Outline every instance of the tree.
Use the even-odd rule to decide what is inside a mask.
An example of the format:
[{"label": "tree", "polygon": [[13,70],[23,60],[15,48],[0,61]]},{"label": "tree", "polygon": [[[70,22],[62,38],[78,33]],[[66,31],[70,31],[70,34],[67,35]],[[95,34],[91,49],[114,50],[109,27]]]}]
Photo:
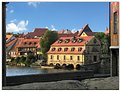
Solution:
[{"label": "tree", "polygon": [[15,61],[16,63],[20,63],[20,57],[16,57]]},{"label": "tree", "polygon": [[24,63],[26,66],[30,66],[31,64],[30,60],[31,61],[28,57],[27,57]]},{"label": "tree", "polygon": [[13,61],[15,60],[12,56],[11,61],[11,62],[15,62]]},{"label": "tree", "polygon": [[43,54],[43,56],[46,60],[47,58],[47,53],[50,48],[51,44],[52,44],[58,39],[58,35],[57,32],[48,30],[47,32],[46,30],[46,32],[43,36],[40,42],[41,50]]},{"label": "tree", "polygon": [[23,56],[20,58],[20,62],[23,63],[24,63],[26,59],[27,58]]},{"label": "tree", "polygon": [[103,32],[99,32],[95,34],[95,37],[100,41],[101,45],[101,53],[109,54],[109,52],[110,40],[109,36],[104,34]]},{"label": "tree", "polygon": [[105,34],[103,32],[99,32],[95,34],[95,36],[101,43],[102,44]]}]

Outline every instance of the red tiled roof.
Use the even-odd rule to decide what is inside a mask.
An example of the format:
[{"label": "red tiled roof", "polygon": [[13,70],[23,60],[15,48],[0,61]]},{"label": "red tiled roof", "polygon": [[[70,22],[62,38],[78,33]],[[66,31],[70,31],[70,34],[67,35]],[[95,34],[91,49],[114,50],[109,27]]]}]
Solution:
[{"label": "red tiled roof", "polygon": [[77,36],[77,34],[58,34],[59,37],[70,37]]},{"label": "red tiled roof", "polygon": [[11,45],[17,41],[16,37],[15,39],[6,44],[6,48],[7,47]]},{"label": "red tiled roof", "polygon": [[67,29],[68,30],[62,30],[58,31],[58,34],[73,34],[71,31]]},{"label": "red tiled roof", "polygon": [[36,38],[32,39],[20,39],[16,45],[16,47],[35,47],[40,48],[40,39],[39,38]]},{"label": "red tiled roof", "polygon": [[26,38],[34,38],[35,36],[40,37],[49,29],[46,28],[36,28],[35,27],[34,32],[31,32],[25,35]]},{"label": "red tiled roof", "polygon": [[7,34],[6,37],[6,41],[7,41],[12,37],[14,36],[10,34],[11,35]]},{"label": "red tiled roof", "polygon": [[[58,39],[62,39],[63,41],[62,43],[58,43],[59,40],[57,40],[54,44],[53,42],[52,46],[83,46],[86,42],[90,41],[93,37],[94,36],[88,36],[84,37],[76,37],[76,39],[82,38],[84,40],[81,42],[76,42],[74,43],[71,41],[72,37],[62,37]],[[64,42],[64,40],[67,40],[65,39],[69,39],[71,40],[67,43]]]}]

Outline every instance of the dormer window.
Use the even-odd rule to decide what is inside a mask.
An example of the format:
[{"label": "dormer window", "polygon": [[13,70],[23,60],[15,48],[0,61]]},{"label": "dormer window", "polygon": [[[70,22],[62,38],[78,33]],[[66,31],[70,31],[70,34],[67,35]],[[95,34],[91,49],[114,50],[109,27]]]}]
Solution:
[{"label": "dormer window", "polygon": [[64,48],[64,52],[66,52],[68,49],[69,48]]},{"label": "dormer window", "polygon": [[81,39],[80,37],[78,40],[79,43],[83,41],[82,37]]},{"label": "dormer window", "polygon": [[71,51],[74,51],[75,49],[76,48],[71,48]]},{"label": "dormer window", "polygon": [[71,42],[75,43],[77,40],[75,39]]},{"label": "dormer window", "polygon": [[58,43],[62,43],[63,41],[64,40],[60,39],[59,38]]},{"label": "dormer window", "polygon": [[65,43],[69,43],[70,39],[67,39],[66,38]]},{"label": "dormer window", "polygon": [[77,41],[75,36],[71,39],[74,44],[76,41]]}]

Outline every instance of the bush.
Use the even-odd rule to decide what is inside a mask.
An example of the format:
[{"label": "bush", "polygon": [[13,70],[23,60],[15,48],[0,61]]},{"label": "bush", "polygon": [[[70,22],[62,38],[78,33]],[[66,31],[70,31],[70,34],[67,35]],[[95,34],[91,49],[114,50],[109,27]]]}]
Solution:
[{"label": "bush", "polygon": [[36,59],[34,55],[30,54],[27,56],[27,58],[32,59]]},{"label": "bush", "polygon": [[23,63],[26,61],[26,57],[22,56],[21,58],[20,56],[20,62]]},{"label": "bush", "polygon": [[13,61],[15,60],[12,56],[11,61],[11,62],[15,62]]},{"label": "bush", "polygon": [[16,57],[15,61],[16,63],[20,63],[20,57]]},{"label": "bush", "polygon": [[32,61],[28,58],[26,58],[25,63],[24,61],[25,66],[29,66],[33,63],[29,62]]}]

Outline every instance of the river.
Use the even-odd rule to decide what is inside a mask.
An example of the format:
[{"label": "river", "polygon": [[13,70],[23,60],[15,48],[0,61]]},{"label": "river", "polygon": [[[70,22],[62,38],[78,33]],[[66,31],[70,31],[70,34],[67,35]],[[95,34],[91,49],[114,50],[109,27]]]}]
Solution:
[{"label": "river", "polygon": [[75,70],[71,70],[57,69],[45,69],[39,68],[25,67],[11,66],[7,66],[6,69],[6,76],[12,76],[25,75],[39,74],[53,73],[58,72],[64,72],[77,71]]}]

